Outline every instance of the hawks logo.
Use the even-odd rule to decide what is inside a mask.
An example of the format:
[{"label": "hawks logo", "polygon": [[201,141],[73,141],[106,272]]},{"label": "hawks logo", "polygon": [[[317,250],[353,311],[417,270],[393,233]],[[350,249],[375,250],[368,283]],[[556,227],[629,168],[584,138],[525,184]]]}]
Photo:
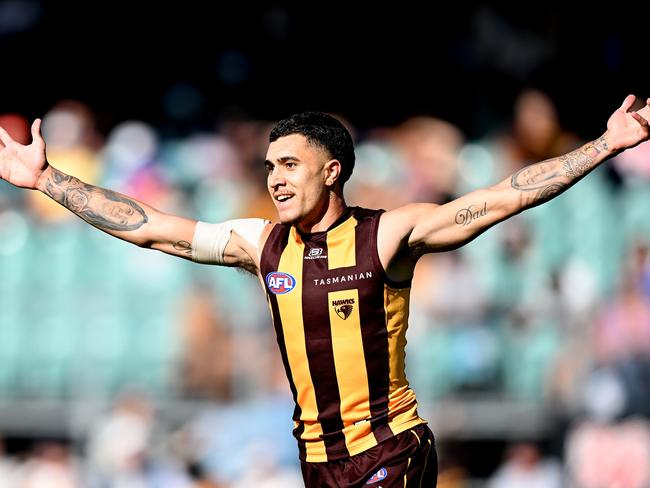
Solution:
[{"label": "hawks logo", "polygon": [[266,282],[269,289],[273,294],[284,294],[289,292],[295,287],[296,283],[295,278],[291,275],[287,273],[279,272],[269,272],[266,277]]},{"label": "hawks logo", "polygon": [[382,467],[367,480],[366,484],[371,484],[376,483],[386,478],[388,473],[386,468]]},{"label": "hawks logo", "polygon": [[354,299],[339,299],[332,301],[332,305],[337,315],[344,320],[345,320],[349,317],[353,310],[355,301]]}]

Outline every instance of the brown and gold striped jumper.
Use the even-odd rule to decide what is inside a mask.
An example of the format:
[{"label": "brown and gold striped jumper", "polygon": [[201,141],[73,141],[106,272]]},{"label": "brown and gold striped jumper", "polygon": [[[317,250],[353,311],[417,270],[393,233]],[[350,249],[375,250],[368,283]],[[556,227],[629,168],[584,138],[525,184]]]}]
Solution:
[{"label": "brown and gold striped jumper", "polygon": [[405,376],[404,365],[410,282],[396,283],[388,278],[380,262],[377,250],[377,228],[382,211],[352,207],[326,231],[309,234],[300,233],[295,226],[277,224],[272,230],[262,250],[260,266],[284,365],[296,406],[293,417],[300,458],[308,462],[325,462],[348,457],[366,450],[391,437],[424,421],[418,417],[416,398]]}]

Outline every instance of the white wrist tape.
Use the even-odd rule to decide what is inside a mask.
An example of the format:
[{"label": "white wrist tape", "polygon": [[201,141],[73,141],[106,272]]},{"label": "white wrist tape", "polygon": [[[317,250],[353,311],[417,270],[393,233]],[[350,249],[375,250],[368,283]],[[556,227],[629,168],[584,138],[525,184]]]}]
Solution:
[{"label": "white wrist tape", "polygon": [[265,226],[270,221],[257,218],[250,218],[248,219],[236,219],[214,224],[202,222],[197,222],[193,238],[192,247],[192,260],[196,262],[210,264],[223,264],[225,248],[230,239],[233,230],[254,247],[259,254],[258,246],[261,235]]}]

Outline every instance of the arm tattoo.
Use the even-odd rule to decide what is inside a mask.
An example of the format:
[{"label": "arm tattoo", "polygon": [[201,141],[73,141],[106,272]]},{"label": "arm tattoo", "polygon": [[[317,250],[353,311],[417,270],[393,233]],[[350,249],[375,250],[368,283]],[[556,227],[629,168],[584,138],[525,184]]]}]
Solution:
[{"label": "arm tattoo", "polygon": [[521,203],[524,207],[537,205],[549,200],[565,190],[594,168],[603,160],[599,155],[609,148],[603,136],[568,154],[525,167],[513,174],[511,178],[511,187],[522,192]]},{"label": "arm tattoo", "polygon": [[178,241],[173,244],[173,248],[177,250],[185,253],[189,255],[193,254],[192,253],[192,249],[191,245],[188,241],[182,240]]},{"label": "arm tattoo", "polygon": [[485,201],[482,208],[471,205],[458,211],[455,216],[455,223],[461,226],[466,226],[470,224],[473,220],[477,218],[482,217],[488,214],[487,203]]},{"label": "arm tattoo", "polygon": [[587,144],[577,151],[575,151],[559,158],[564,170],[565,175],[570,178],[579,178],[589,171],[593,166],[595,157],[605,149],[609,149],[604,137],[601,137],[592,143]]},{"label": "arm tattoo", "polygon": [[548,200],[565,189],[568,183],[554,167],[554,160],[548,160],[521,169],[511,176],[511,187],[522,192],[521,199],[521,203],[525,206],[542,202]]},{"label": "arm tattoo", "polygon": [[143,208],[134,201],[113,191],[104,189],[87,184],[74,177],[65,174],[53,168],[52,174],[45,184],[45,191],[50,197],[92,225],[102,230],[125,231],[130,231],[138,229],[147,222],[148,218]]}]

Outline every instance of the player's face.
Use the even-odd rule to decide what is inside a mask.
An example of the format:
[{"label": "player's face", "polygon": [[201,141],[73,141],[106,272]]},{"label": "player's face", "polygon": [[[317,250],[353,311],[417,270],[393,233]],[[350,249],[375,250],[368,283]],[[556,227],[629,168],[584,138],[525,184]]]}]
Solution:
[{"label": "player's face", "polygon": [[267,187],[277,209],[279,217],[281,223],[298,225],[304,227],[317,222],[328,203],[329,195],[328,188],[325,183],[327,177],[325,167],[330,159],[326,151],[309,143],[303,135],[297,134],[292,134],[280,138],[270,144],[267,153],[266,165],[267,169]]}]

